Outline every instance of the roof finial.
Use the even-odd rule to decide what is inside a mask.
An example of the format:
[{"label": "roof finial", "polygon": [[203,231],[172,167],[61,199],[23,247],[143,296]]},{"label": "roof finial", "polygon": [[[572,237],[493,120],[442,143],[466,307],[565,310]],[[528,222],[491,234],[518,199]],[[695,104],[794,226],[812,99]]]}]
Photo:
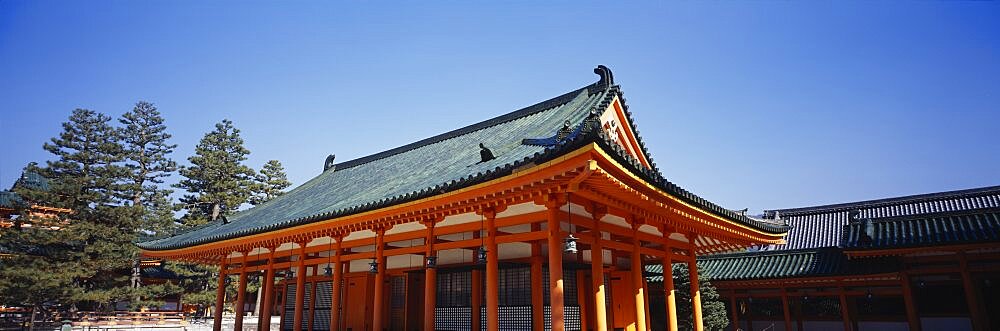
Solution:
[{"label": "roof finial", "polygon": [[604,87],[608,87],[614,84],[613,75],[610,69],[603,65],[599,65],[594,69],[594,73],[600,75],[600,80],[597,84]]},{"label": "roof finial", "polygon": [[335,170],[335,154],[330,154],[326,159],[324,163],[324,172],[333,169]]}]

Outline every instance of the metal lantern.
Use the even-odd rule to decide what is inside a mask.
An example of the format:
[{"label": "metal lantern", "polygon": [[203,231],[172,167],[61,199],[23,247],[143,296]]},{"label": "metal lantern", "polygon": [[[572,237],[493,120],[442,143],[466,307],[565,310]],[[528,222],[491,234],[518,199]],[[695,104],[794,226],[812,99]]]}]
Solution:
[{"label": "metal lantern", "polygon": [[324,269],[324,275],[327,276],[332,276],[332,272],[333,270],[330,264],[328,264]]},{"label": "metal lantern", "polygon": [[379,265],[377,261],[373,259],[372,262],[369,263],[370,269],[369,268],[370,273],[375,274],[377,274],[379,271],[378,267]]},{"label": "metal lantern", "polygon": [[483,264],[487,262],[487,252],[486,247],[482,246],[478,249],[477,253],[478,263]]},{"label": "metal lantern", "polygon": [[437,257],[435,256],[428,256],[426,259],[426,268],[432,268],[430,269],[436,268],[437,262]]},{"label": "metal lantern", "polygon": [[873,298],[873,294],[871,290],[869,288],[866,293],[866,297],[869,301]]},{"label": "metal lantern", "polygon": [[574,237],[572,233],[571,233],[565,238],[564,243],[564,252],[572,254],[574,254],[578,252],[577,243],[577,239],[579,238]]}]

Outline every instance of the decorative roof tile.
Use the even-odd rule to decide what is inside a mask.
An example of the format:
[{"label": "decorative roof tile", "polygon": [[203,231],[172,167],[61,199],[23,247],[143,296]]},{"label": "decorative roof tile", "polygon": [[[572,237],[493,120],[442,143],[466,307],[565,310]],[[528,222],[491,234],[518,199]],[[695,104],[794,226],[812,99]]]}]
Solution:
[{"label": "decorative roof tile", "polygon": [[[889,258],[850,260],[836,247],[778,251],[764,251],[721,254],[699,257],[697,262],[700,272],[709,279],[721,281],[833,276],[875,274],[890,272],[897,269],[899,261]],[[662,265],[646,265],[647,279],[652,282],[662,282]]]}]

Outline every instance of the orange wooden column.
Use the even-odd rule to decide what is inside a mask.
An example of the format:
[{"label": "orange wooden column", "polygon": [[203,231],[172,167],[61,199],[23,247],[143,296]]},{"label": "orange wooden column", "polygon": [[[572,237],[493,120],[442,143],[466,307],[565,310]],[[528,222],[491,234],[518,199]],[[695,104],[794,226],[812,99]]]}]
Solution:
[{"label": "orange wooden column", "polygon": [[781,290],[781,296],[783,311],[784,322],[784,326],[785,330],[792,330],[791,317],[791,313],[786,288],[782,287]]},{"label": "orange wooden column", "polygon": [[638,331],[647,331],[648,329],[646,324],[647,320],[645,314],[647,306],[646,305],[644,284],[642,256],[640,250],[641,246],[641,242],[637,237],[640,224],[633,216],[631,219],[633,230],[633,249],[630,256],[631,261],[633,292],[635,301],[636,325]]},{"label": "orange wooden column", "polygon": [[595,331],[608,331],[607,317],[608,317],[605,297],[604,270],[602,238],[600,227],[601,219],[605,214],[601,211],[596,211],[593,213],[594,221],[594,227],[591,231],[593,236],[593,242],[591,246],[591,288],[593,292],[594,312],[595,316],[593,316]]},{"label": "orange wooden column", "polygon": [[214,321],[213,326],[213,331],[221,331],[222,327],[222,315],[226,292],[225,290],[226,268],[228,267],[227,262],[227,257],[222,257],[220,264],[216,303],[214,307],[213,316]]},{"label": "orange wooden column", "polygon": [[678,326],[675,291],[672,270],[672,260],[671,256],[673,253],[670,236],[674,230],[665,226],[660,229],[663,234],[663,245],[665,254],[662,261],[663,273],[663,284],[667,322],[666,330],[670,331],[678,331]]},{"label": "orange wooden column", "polygon": [[[435,330],[436,289],[436,267],[427,267],[425,259],[425,278],[424,297],[425,301],[424,308],[424,325],[423,330]],[[426,252],[425,257],[435,257],[436,252],[433,248],[436,238],[434,233],[435,221],[431,220],[424,223],[427,229],[427,235],[425,241]]]},{"label": "orange wooden column", "polygon": [[301,331],[302,327],[302,321],[304,310],[304,304],[306,272],[306,268],[305,264],[306,256],[305,247],[308,242],[299,242],[300,250],[297,262],[296,281],[296,294],[294,306],[293,327],[293,331]]},{"label": "orange wooden column", "polygon": [[247,273],[246,269],[247,265],[247,256],[248,252],[241,252],[243,256],[240,270],[235,311],[235,320],[234,331],[241,331],[243,328],[243,318],[245,311],[245,301],[247,281]]},{"label": "orange wooden column", "polygon": [[258,330],[263,331],[269,331],[272,311],[274,291],[274,269],[273,267],[276,247],[268,247],[269,252],[266,269],[261,289],[263,291],[263,296],[262,307],[260,307],[260,314],[258,318]]},{"label": "orange wooden column", "polygon": [[340,320],[341,290],[341,285],[343,281],[343,269],[341,265],[342,261],[342,242],[343,236],[336,235],[331,237],[331,240],[335,240],[334,249],[330,254],[335,254],[333,258],[333,263],[331,267],[332,271],[331,288],[330,326],[331,330],[340,330]]},{"label": "orange wooden column", "polygon": [[692,301],[692,320],[694,327],[694,331],[704,331],[700,287],[698,277],[698,270],[696,262],[696,248],[695,239],[697,235],[692,233],[687,236],[689,240],[689,247],[688,254],[689,258],[688,262],[691,288],[690,289]]},{"label": "orange wooden column", "polygon": [[498,265],[499,261],[498,246],[496,242],[497,230],[495,221],[496,211],[488,211],[485,213],[486,219],[487,236],[485,241],[487,253],[486,278],[486,297],[487,331],[499,331],[499,272]]},{"label": "orange wooden column", "polygon": [[549,204],[547,202],[547,241],[548,257],[549,263],[550,299],[552,331],[564,331],[565,326],[564,303],[564,298],[562,258],[562,237],[560,229],[560,223],[557,217],[560,205],[556,197],[550,196]]},{"label": "orange wooden column", "polygon": [[386,271],[384,252],[385,240],[384,236],[385,230],[384,228],[377,229],[375,259],[377,263],[377,271],[374,282],[373,325],[373,331],[383,331],[384,317],[383,307],[384,299],[384,282]]},{"label": "orange wooden column", "polygon": [[848,302],[844,287],[838,289],[839,295],[839,299],[842,317],[843,322],[845,331],[852,331],[852,324],[850,319],[850,315],[848,307]]},{"label": "orange wooden column", "polygon": [[[532,331],[544,331],[544,292],[541,285],[543,282],[543,258],[541,254],[541,245],[538,241],[531,243],[532,251],[530,269],[531,296],[532,316]],[[541,228],[539,223],[532,223],[531,226],[532,231],[539,231]]]},{"label": "orange wooden column", "polygon": [[910,279],[907,273],[900,273],[901,286],[903,294],[905,307],[910,331],[921,331],[921,324],[917,312],[912,292]]},{"label": "orange wooden column", "polygon": [[[471,317],[472,321],[471,328],[472,331],[481,331],[482,327],[482,301],[483,295],[482,291],[483,287],[483,275],[481,270],[473,269],[471,272],[471,296]],[[478,260],[478,254],[474,252],[475,258],[474,257],[475,263],[483,263]],[[480,238],[479,232],[474,233],[474,238]]]}]

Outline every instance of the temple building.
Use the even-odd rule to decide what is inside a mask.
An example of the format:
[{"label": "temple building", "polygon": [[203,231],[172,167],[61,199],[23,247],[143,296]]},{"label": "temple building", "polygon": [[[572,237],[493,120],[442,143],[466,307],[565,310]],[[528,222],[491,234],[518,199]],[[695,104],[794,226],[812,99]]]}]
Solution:
[{"label": "temple building", "polygon": [[[319,175],[278,198],[172,237],[140,243],[145,257],[220,265],[220,286],[229,275],[238,278],[236,316],[243,316],[248,298],[245,289],[248,277],[263,277],[264,290],[261,319],[280,314],[282,331],[359,330],[649,330],[651,314],[666,316],[666,328],[676,330],[677,305],[692,304],[695,329],[702,330],[699,286],[691,286],[692,303],[676,302],[672,281],[660,285],[662,310],[650,311],[650,289],[644,270],[648,264],[684,263],[695,266],[697,256],[783,243],[788,226],[779,220],[754,218],[722,207],[669,182],[656,166],[643,143],[620,88],[607,68],[598,66],[599,81],[539,103],[488,120],[382,152],[344,162],[327,157]],[[220,330],[225,287],[221,285],[215,311],[215,330]],[[260,331],[269,331],[270,323],[258,323]],[[236,330],[242,330],[242,319],[236,319]]]},{"label": "temple building", "polygon": [[[718,254],[698,258],[699,269],[712,279],[728,309],[731,325],[743,330],[972,330],[980,331],[1000,329],[1000,269],[1000,186],[820,206],[765,211],[764,218],[786,222],[791,226],[785,244],[760,246],[756,251]],[[651,288],[658,288],[661,281],[659,265],[648,265]]]}]

